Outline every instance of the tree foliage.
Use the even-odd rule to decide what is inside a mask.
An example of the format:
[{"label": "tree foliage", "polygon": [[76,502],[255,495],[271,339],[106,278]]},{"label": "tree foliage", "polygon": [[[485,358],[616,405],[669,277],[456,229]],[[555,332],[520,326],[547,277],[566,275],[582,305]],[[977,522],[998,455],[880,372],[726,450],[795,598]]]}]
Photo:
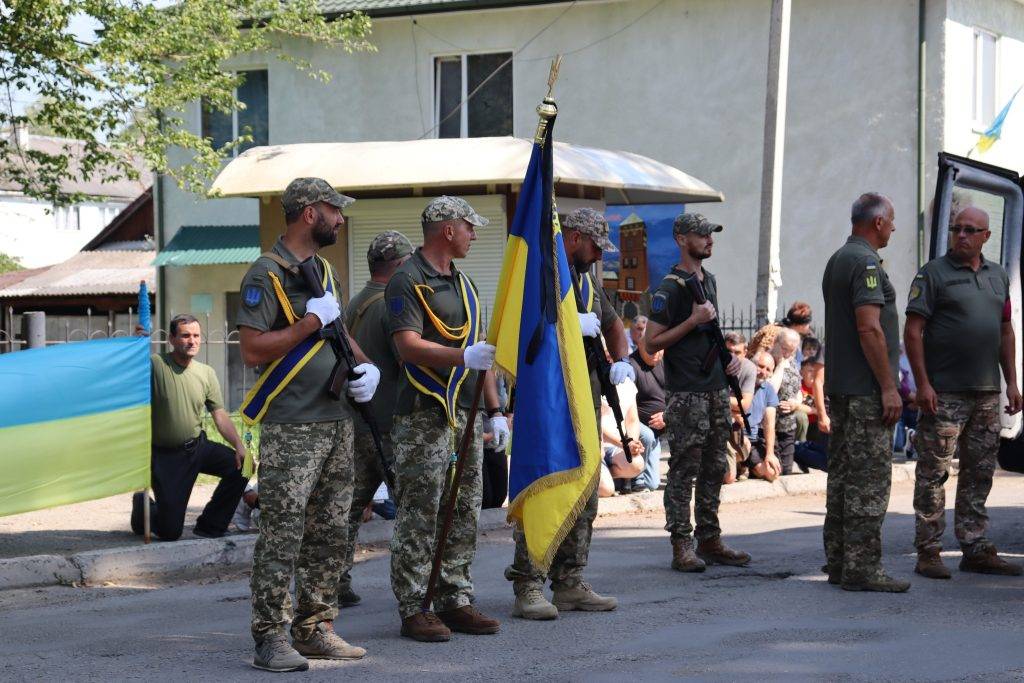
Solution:
[{"label": "tree foliage", "polygon": [[[326,82],[331,75],[285,52],[284,42],[293,39],[339,47],[348,52],[369,49],[370,19],[357,13],[327,21],[320,13],[314,0],[185,0],[161,9],[144,0],[6,0],[0,3],[0,98],[0,130],[8,131],[0,141],[0,174],[31,196],[62,206],[84,198],[61,191],[62,181],[96,179],[108,182],[139,177],[138,159],[153,172],[165,174],[189,191],[202,193],[226,156],[251,138],[243,134],[221,149],[182,125],[182,111],[201,99],[207,107],[226,113],[245,106],[234,95],[241,76],[230,67],[232,59],[249,54],[285,60],[310,77]],[[62,154],[23,148],[9,131],[28,126],[70,139]],[[70,30],[69,23],[84,16],[97,26],[95,39],[86,41]],[[18,113],[12,102],[17,92],[31,92],[37,99],[30,111]],[[176,148],[186,151],[190,162],[172,165],[168,155]],[[81,152],[71,155],[71,140],[85,142]]]},{"label": "tree foliage", "polygon": [[4,253],[0,252],[0,274],[23,269],[22,267],[17,259]]}]

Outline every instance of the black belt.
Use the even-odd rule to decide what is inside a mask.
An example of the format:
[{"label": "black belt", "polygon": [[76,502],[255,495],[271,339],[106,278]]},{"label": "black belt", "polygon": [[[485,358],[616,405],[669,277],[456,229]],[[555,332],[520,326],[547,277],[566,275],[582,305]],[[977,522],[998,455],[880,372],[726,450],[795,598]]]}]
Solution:
[{"label": "black belt", "polygon": [[162,451],[172,452],[191,451],[198,447],[206,438],[205,432],[201,430],[201,433],[197,436],[187,440],[179,445],[170,447],[154,445],[154,447]]}]

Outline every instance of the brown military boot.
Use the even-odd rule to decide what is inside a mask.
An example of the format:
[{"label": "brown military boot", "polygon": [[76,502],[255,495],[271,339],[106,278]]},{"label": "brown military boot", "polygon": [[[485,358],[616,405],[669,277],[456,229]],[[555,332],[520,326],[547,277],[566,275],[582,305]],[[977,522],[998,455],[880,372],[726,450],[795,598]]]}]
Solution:
[{"label": "brown military boot", "polygon": [[744,552],[731,549],[722,542],[720,536],[705,540],[699,543],[696,553],[707,565],[718,564],[733,566],[745,566],[750,562],[751,556]]},{"label": "brown military boot", "polygon": [[937,579],[951,579],[951,573],[942,561],[939,550],[933,549],[931,550],[919,550],[917,562],[914,571],[919,574],[928,578]]},{"label": "brown military boot", "polygon": [[453,631],[476,635],[496,634],[500,629],[500,622],[485,615],[471,605],[440,612],[437,615],[444,624]]},{"label": "brown military boot", "polygon": [[401,635],[422,642],[445,642],[451,640],[451,630],[432,612],[418,612],[402,620]]},{"label": "brown military boot", "polygon": [[959,567],[960,571],[996,575],[1019,576],[1024,570],[1019,564],[1008,562],[997,554],[996,548],[987,546],[974,552],[965,549]]},{"label": "brown military boot", "polygon": [[698,558],[694,552],[691,538],[672,538],[673,557],[672,562],[672,568],[678,571],[685,572],[701,572],[705,571],[706,566],[705,562]]}]

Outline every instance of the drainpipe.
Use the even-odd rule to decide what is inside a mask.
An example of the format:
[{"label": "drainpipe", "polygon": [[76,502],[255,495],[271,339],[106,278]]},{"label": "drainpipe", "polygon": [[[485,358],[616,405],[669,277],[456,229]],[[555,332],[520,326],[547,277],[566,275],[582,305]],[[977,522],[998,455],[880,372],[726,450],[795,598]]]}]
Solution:
[{"label": "drainpipe", "polygon": [[[163,173],[157,173],[154,183],[155,221],[155,235],[158,254],[165,248],[165,245],[164,177]],[[157,266],[156,271],[156,282],[157,294],[156,298],[157,308],[154,318],[159,322],[153,325],[153,329],[163,329],[162,326],[165,322],[166,304],[164,266]],[[164,118],[161,111],[157,112],[159,129],[162,133],[164,129]]]},{"label": "drainpipe", "polygon": [[918,214],[916,247],[917,267],[924,265],[925,252],[926,184],[926,55],[927,48],[926,33],[926,0],[918,0],[918,115],[917,138],[917,210]]}]

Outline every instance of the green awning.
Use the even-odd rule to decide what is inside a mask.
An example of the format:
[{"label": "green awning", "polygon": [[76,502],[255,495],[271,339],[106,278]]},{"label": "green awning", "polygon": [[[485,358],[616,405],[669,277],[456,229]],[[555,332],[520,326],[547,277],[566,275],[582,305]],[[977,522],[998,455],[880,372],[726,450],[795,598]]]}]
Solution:
[{"label": "green awning", "polygon": [[160,251],[153,262],[154,266],[185,266],[251,263],[260,255],[259,227],[255,225],[183,225],[167,245]]}]

